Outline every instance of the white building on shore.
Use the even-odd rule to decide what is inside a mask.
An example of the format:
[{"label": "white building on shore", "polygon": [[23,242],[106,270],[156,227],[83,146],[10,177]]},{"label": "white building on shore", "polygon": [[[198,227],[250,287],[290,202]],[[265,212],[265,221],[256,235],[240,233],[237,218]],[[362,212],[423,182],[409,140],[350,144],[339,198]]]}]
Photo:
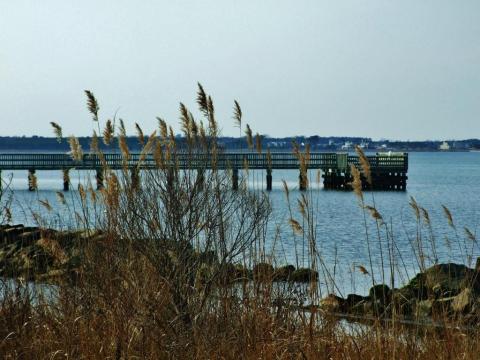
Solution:
[{"label": "white building on shore", "polygon": [[443,142],[439,147],[439,150],[444,151],[449,151],[450,149],[450,144],[449,146],[448,142],[444,141]]}]

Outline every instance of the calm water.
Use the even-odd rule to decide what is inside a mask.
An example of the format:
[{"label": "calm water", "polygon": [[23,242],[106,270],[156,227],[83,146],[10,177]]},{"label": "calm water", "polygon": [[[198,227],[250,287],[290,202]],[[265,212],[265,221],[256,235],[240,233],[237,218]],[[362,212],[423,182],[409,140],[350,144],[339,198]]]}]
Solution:
[{"label": "calm water", "polygon": [[[397,249],[396,254],[397,268],[402,269],[395,275],[397,284],[413,274],[418,267],[414,259],[411,243],[416,239],[416,219],[408,203],[411,196],[415,197],[418,203],[429,212],[438,253],[439,261],[467,262],[463,243],[467,245],[467,253],[473,256],[473,262],[480,253],[478,246],[465,238],[464,227],[468,227],[475,234],[478,227],[480,211],[480,153],[410,153],[409,158],[409,178],[406,192],[367,192],[364,197],[369,205],[374,203],[386,222],[392,226]],[[356,291],[364,292],[371,282],[369,275],[363,275],[354,267],[361,264],[369,269],[369,264],[363,214],[353,193],[328,191],[312,186],[311,195],[316,208],[316,242],[326,268],[343,292]],[[308,258],[302,237],[294,237],[288,223],[289,215],[282,184],[282,179],[286,180],[291,190],[292,207],[297,220],[301,221],[296,204],[298,181],[298,171],[273,171],[273,190],[270,194],[273,209],[267,253],[275,253],[278,262],[308,265]],[[3,171],[3,178],[12,173],[12,186],[15,198],[13,207],[14,223],[32,223],[29,208],[39,208],[37,199],[48,199],[51,204],[57,204],[55,191],[62,190],[62,177],[59,171],[37,172],[39,189],[38,193],[27,192],[27,171],[7,172]],[[368,218],[368,230],[372,245],[372,259],[376,268],[375,275],[376,281],[381,280],[381,259],[375,223]],[[265,172],[250,173],[249,183],[252,188],[265,187]],[[94,184],[93,174],[71,172],[72,189],[90,176]],[[453,215],[456,231],[448,225],[441,204],[448,207]],[[422,223],[421,233],[425,240],[430,238],[428,227]],[[381,237],[384,255],[387,245],[384,230]],[[315,183],[315,175],[313,171],[310,175],[311,183]],[[75,196],[75,191],[71,191],[66,197]],[[68,218],[59,218],[60,222],[67,222]],[[388,266],[385,254],[384,268]],[[386,273],[386,281],[390,278]]]}]

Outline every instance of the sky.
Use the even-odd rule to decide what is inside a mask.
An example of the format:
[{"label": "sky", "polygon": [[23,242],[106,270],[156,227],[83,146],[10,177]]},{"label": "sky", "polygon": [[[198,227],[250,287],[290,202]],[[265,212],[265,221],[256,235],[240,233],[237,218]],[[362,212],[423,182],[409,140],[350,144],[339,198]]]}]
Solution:
[{"label": "sky", "polygon": [[447,1],[443,0],[312,0],[296,1],[276,0],[130,1],[0,0],[0,136],[27,135],[53,136],[49,121],[62,124],[64,135],[90,135],[94,126],[86,107],[84,89],[92,90],[99,102],[101,124],[116,114],[126,122],[131,134],[137,121],[148,134],[157,127],[156,116],[164,118],[179,131],[179,102],[185,103],[196,117],[200,117],[195,101],[197,82],[201,83],[214,100],[217,117],[223,136],[239,136],[232,117],[234,99],[238,100],[243,110],[243,123],[251,126],[253,131],[274,137],[299,135],[352,136],[406,140],[480,138],[480,0]]}]

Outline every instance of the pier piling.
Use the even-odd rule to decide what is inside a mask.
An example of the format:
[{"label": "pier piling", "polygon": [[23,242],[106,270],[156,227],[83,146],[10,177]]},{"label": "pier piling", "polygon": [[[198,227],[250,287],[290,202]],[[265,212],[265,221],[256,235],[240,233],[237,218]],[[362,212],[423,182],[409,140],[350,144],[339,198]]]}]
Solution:
[{"label": "pier piling", "polygon": [[64,169],[62,170],[63,178],[63,191],[69,191],[70,180],[69,173],[69,169]]},{"label": "pier piling", "polygon": [[37,188],[37,183],[35,175],[35,169],[29,169],[28,172],[28,190],[31,191],[35,191]]},{"label": "pier piling", "polygon": [[238,190],[239,178],[239,172],[237,168],[234,168],[232,171],[232,190]]},{"label": "pier piling", "polygon": [[271,169],[267,169],[266,180],[266,189],[267,191],[271,191],[272,189],[272,171]]},{"label": "pier piling", "polygon": [[104,185],[104,178],[103,171],[101,168],[97,168],[96,171],[96,176],[97,190],[99,190],[103,189]]}]

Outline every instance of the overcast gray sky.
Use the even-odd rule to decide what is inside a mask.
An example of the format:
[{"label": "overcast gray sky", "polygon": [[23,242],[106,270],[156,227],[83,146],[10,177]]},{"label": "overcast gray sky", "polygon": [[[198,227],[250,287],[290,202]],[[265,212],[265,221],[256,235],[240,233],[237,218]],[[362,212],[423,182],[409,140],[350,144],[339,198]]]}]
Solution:
[{"label": "overcast gray sky", "polygon": [[91,89],[100,101],[102,120],[111,117],[117,110],[132,131],[135,120],[142,124],[146,133],[156,127],[155,116],[162,116],[178,128],[178,101],[194,108],[197,81],[201,82],[214,99],[223,135],[237,135],[231,116],[233,100],[237,99],[243,107],[244,119],[255,131],[273,136],[302,135],[343,135],[401,139],[442,139],[480,137],[480,0],[392,0],[232,1],[130,1],[0,0],[0,135],[51,135],[50,120],[63,125],[65,134],[88,135],[92,130],[92,122],[85,106],[84,89]]}]

